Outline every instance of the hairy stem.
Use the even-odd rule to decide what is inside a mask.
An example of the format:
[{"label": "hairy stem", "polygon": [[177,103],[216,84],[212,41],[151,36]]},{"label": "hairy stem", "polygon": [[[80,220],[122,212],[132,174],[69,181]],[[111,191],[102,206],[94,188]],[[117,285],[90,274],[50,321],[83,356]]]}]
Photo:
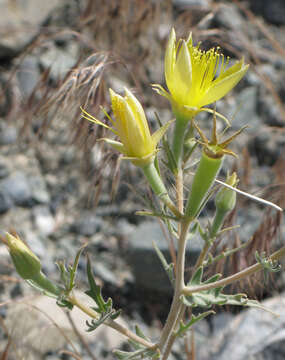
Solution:
[{"label": "hairy stem", "polygon": [[[212,283],[207,284],[199,286],[187,287],[184,288],[182,292],[186,295],[191,295],[191,294],[216,288],[230,284],[231,284],[251,275],[263,269],[263,268],[262,264],[258,263],[255,264],[237,273],[225,278]],[[269,260],[276,261],[274,260],[278,260],[282,257],[285,256],[285,246],[269,256]]]},{"label": "hairy stem", "polygon": [[142,168],[142,170],[151,187],[154,192],[160,199],[173,213],[173,214],[179,218],[182,216],[180,212],[176,207],[170,198],[160,176],[159,175],[157,170],[154,165],[153,161]]},{"label": "hairy stem", "polygon": [[180,297],[185,286],[184,281],[185,257],[185,252],[187,236],[191,221],[187,220],[183,220],[181,223],[181,232],[178,245],[178,253],[177,258],[176,269],[175,290],[173,299],[169,314],[167,320],[163,329],[159,343],[159,349],[162,351],[172,333],[176,323],[177,318],[181,308],[183,305],[180,300]]},{"label": "hairy stem", "polygon": [[175,323],[174,330],[170,336],[168,341],[163,355],[162,360],[167,360],[169,356],[173,345],[176,338],[176,334],[174,333],[178,328],[180,321],[183,320],[184,315],[186,308],[185,304],[184,306],[183,304],[180,308],[177,318]]}]

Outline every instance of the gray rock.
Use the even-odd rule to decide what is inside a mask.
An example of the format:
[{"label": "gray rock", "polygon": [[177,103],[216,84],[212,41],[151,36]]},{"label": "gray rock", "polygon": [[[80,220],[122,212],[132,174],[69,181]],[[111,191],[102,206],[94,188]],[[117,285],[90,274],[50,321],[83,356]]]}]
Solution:
[{"label": "gray rock", "polygon": [[258,126],[260,126],[261,120],[257,113],[257,87],[252,86],[246,88],[241,91],[236,95],[235,99],[237,106],[234,110],[237,110],[234,120],[232,124],[233,129],[238,129],[245,125],[249,125],[249,128],[247,129],[247,133],[255,133]]},{"label": "gray rock", "polygon": [[112,284],[113,285],[118,286],[118,280],[114,272],[107,268],[108,267],[103,264],[104,263],[94,262],[93,268],[94,272],[94,275],[98,277],[103,280],[104,283]]},{"label": "gray rock", "polygon": [[52,9],[62,2],[61,0],[51,0],[42,2],[40,7],[37,0],[30,0],[17,2],[12,5],[9,0],[0,0],[0,22],[3,28],[10,29],[1,39],[1,43],[14,49],[22,48],[38,33],[40,25]]},{"label": "gray rock", "polygon": [[234,4],[221,4],[218,9],[218,10],[215,15],[215,20],[221,25],[228,29],[236,29],[239,31],[243,28],[244,24],[244,20],[237,8]]},{"label": "gray rock", "polygon": [[13,205],[13,203],[11,199],[5,192],[1,191],[0,192],[0,215],[6,213]]},{"label": "gray rock", "polygon": [[259,165],[267,165],[272,166],[284,152],[285,144],[285,128],[279,128],[267,127],[263,126],[258,132],[255,137],[251,140],[249,144],[249,148],[252,152],[257,158]]},{"label": "gray rock", "polygon": [[1,181],[0,186],[0,190],[8,195],[14,204],[21,206],[25,206],[29,207],[33,205],[32,192],[26,175],[19,171],[13,174],[7,178]]},{"label": "gray rock", "polygon": [[285,25],[285,4],[284,0],[270,0],[272,1],[264,0],[251,0],[249,1],[251,6],[251,7],[255,14],[258,14],[264,17],[265,20],[271,23],[278,25]]},{"label": "gray rock", "polygon": [[24,59],[21,63],[18,71],[17,72],[17,76],[19,87],[20,90],[24,98],[29,97],[33,91],[38,82],[40,78],[40,74],[38,60],[35,56],[28,56],[24,58]]},{"label": "gray rock", "polygon": [[37,206],[33,208],[33,216],[35,225],[40,234],[40,235],[47,236],[53,233],[55,229],[55,220],[50,211],[48,207],[44,206]]},{"label": "gray rock", "polygon": [[39,175],[33,175],[28,177],[28,181],[31,191],[31,196],[35,203],[42,204],[48,204],[50,201],[50,196],[47,190],[46,185],[43,178]]},{"label": "gray rock", "polygon": [[285,358],[285,333],[284,329],[285,315],[285,293],[281,295],[266,301],[262,304],[268,309],[279,315],[278,318],[271,313],[257,309],[251,309],[244,311],[232,321],[226,327],[218,336],[214,336],[206,345],[209,351],[207,356],[202,357],[201,360],[205,360],[210,358],[213,360],[242,360],[246,359],[257,360],[280,360]]},{"label": "gray rock", "polygon": [[91,236],[93,235],[101,229],[102,225],[102,220],[95,216],[94,214],[85,212],[71,227],[71,231],[84,236]]},{"label": "gray rock", "polygon": [[3,163],[0,163],[0,179],[3,179],[7,177],[8,175],[9,177],[10,171],[7,165]]},{"label": "gray rock", "polygon": [[53,79],[57,80],[59,78],[63,78],[70,69],[75,65],[78,58],[78,50],[79,50],[78,46],[75,42],[71,42],[70,44],[63,49],[54,45],[49,47],[47,51],[43,54],[42,54],[40,58],[40,62],[41,66],[45,69],[50,69],[50,75]]},{"label": "gray rock", "polygon": [[[167,240],[165,238],[160,226],[157,222],[144,222],[136,228],[136,229],[129,237],[129,250],[126,255],[126,261],[131,267],[135,280],[137,286],[144,290],[172,293],[171,286],[167,275],[165,272],[155,251],[152,243],[155,242],[169,263],[170,259]],[[202,245],[197,239],[193,238],[188,243],[186,255],[186,268],[194,264],[199,255]]]},{"label": "gray rock", "polygon": [[197,7],[206,8],[208,9],[210,5],[211,1],[212,0],[174,0],[173,2],[176,6],[181,7]]},{"label": "gray rock", "polygon": [[9,126],[6,122],[2,121],[0,123],[0,145],[8,145],[13,144],[17,141],[18,133],[17,135],[17,130],[14,126],[9,124]]}]

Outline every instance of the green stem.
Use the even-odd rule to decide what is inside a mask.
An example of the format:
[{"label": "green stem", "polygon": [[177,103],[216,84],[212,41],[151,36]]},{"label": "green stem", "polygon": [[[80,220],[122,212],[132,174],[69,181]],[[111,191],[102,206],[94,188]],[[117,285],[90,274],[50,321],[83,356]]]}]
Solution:
[{"label": "green stem", "polygon": [[172,149],[175,161],[176,161],[177,167],[178,169],[181,168],[181,164],[183,156],[183,151],[184,141],[186,133],[186,129],[189,122],[187,118],[186,122],[185,119],[179,118],[179,116],[176,116],[176,118],[173,137]]},{"label": "green stem", "polygon": [[210,237],[213,238],[216,236],[222,225],[224,221],[225,217],[227,213],[227,211],[224,211],[218,208],[217,207],[216,212],[211,228],[210,233]]},{"label": "green stem", "polygon": [[144,167],[143,166],[142,170],[151,187],[154,192],[164,203],[179,219],[182,215],[171,200],[168,195],[167,191],[161,178],[158,173],[153,161],[152,161]]},{"label": "green stem", "polygon": [[165,350],[163,354],[162,360],[167,360],[170,354],[172,347],[177,336],[175,332],[179,327],[180,321],[183,320],[184,315],[186,308],[185,304],[184,306],[183,304],[180,308],[173,330],[174,330],[171,334],[166,346]]},{"label": "green stem", "polygon": [[[212,283],[199,286],[187,287],[185,287],[182,291],[184,295],[191,295],[191,294],[216,288],[228,285],[243,279],[263,269],[263,268],[262,264],[258,263],[255,264],[237,273],[225,278],[218,281]],[[279,250],[274,253],[270,256],[269,255],[269,260],[276,261],[274,260],[278,260],[282,257],[285,256],[285,246]]]}]

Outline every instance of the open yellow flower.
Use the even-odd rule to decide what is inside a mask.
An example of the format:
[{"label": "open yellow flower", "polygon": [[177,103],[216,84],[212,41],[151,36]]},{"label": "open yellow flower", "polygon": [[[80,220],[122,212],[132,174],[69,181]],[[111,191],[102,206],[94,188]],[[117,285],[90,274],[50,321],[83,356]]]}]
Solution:
[{"label": "open yellow flower", "polygon": [[207,51],[203,51],[197,46],[193,46],[191,33],[187,41],[181,39],[176,44],[176,36],[173,28],[166,48],[165,63],[165,78],[169,93],[159,85],[154,85],[154,89],[162,95],[167,97],[171,102],[173,107],[182,107],[192,115],[195,115],[202,107],[218,100],[227,94],[242,78],[245,74],[249,65],[245,65],[243,58],[232,66],[228,68],[228,60],[224,62],[224,56],[218,52],[218,49],[213,48]]},{"label": "open yellow flower", "polygon": [[110,127],[92,116],[83,110],[83,117],[95,123],[103,126],[109,129],[118,136],[121,142],[115,141],[107,138],[103,139],[110,144],[114,148],[123,154],[137,166],[145,166],[150,162],[157,151],[156,148],[159,141],[165,132],[169,124],[167,124],[159,129],[153,134],[151,135],[145,115],[144,111],[140,103],[132,93],[127,89],[125,89],[125,97],[120,96],[110,89],[110,93],[112,108],[116,120],[114,120],[106,114],[114,127]]}]

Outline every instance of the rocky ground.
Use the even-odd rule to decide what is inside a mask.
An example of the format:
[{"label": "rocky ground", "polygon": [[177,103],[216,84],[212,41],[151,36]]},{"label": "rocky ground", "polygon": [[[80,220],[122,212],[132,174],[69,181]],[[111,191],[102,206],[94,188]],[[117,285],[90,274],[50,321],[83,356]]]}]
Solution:
[{"label": "rocky ground", "polygon": [[[167,252],[168,246],[157,223],[135,215],[135,211],[145,207],[143,200],[144,180],[136,169],[124,162],[118,167],[118,155],[106,149],[101,142],[94,142],[104,134],[80,119],[80,105],[97,115],[100,103],[108,107],[107,89],[110,85],[116,91],[121,91],[124,85],[133,88],[144,105],[151,124],[155,126],[155,110],[164,122],[171,118],[169,105],[152,91],[149,84],[163,81],[163,53],[170,29],[174,25],[179,36],[187,36],[192,29],[195,41],[202,41],[206,46],[219,45],[227,56],[241,58],[252,65],[245,78],[229,96],[218,102],[216,109],[231,119],[234,131],[247,123],[248,129],[235,144],[240,160],[227,162],[226,167],[238,169],[241,189],[263,197],[284,207],[285,142],[285,3],[281,0],[265,1],[222,1],[206,0],[144,1],[52,0],[39,4],[38,0],[18,1],[1,0],[0,5],[0,212],[0,232],[16,231],[42,260],[43,270],[54,279],[58,279],[56,261],[64,259],[71,261],[79,247],[87,241],[97,281],[103,285],[103,295],[112,297],[116,307],[123,309],[122,322],[133,325],[137,323],[153,338],[157,337],[169,307],[171,293],[152,246],[154,238],[162,251]],[[0,244],[0,359],[49,359],[72,359],[64,350],[78,354],[80,359],[91,359],[88,349],[94,354],[93,359],[112,359],[111,348],[128,348],[122,337],[103,327],[86,336],[84,317],[78,312],[72,311],[71,320],[53,301],[35,294],[15,273],[4,244]],[[242,289],[249,288],[262,297],[267,297],[266,306],[281,315],[278,319],[255,310],[247,310],[237,314],[229,310],[199,324],[195,330],[196,360],[229,359],[279,360],[284,358],[284,327],[285,311],[284,278],[282,274],[265,286],[265,292],[255,285],[241,284]],[[241,225],[241,231],[231,234],[231,238],[244,242],[254,236],[253,248],[235,259],[235,267],[240,268],[254,261],[253,251],[275,249],[284,239],[283,218],[274,211],[240,197],[238,207],[228,223]],[[191,359],[186,346],[183,339],[175,345],[171,359]],[[85,256],[79,262],[78,280],[80,288],[86,290]],[[196,238],[189,249],[189,267],[202,246]],[[205,217],[213,210],[210,206]],[[86,337],[87,345],[81,339]]]}]

